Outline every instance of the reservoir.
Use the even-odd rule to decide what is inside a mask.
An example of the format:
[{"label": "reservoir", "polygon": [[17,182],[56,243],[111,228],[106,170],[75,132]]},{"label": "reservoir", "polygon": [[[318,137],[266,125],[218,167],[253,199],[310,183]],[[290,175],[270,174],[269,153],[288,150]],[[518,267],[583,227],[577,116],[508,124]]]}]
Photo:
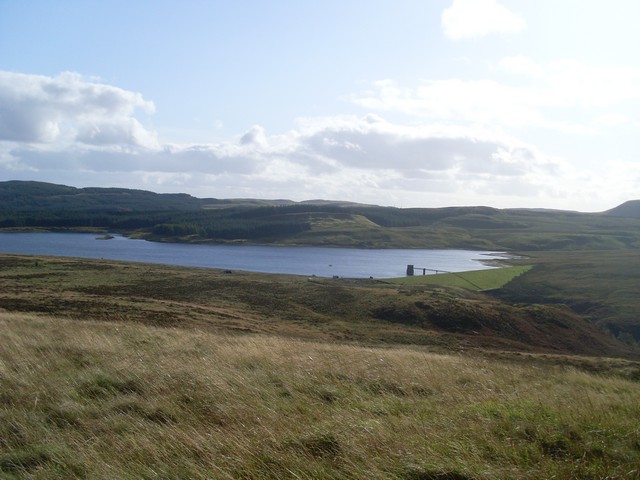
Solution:
[{"label": "reservoir", "polygon": [[100,234],[74,233],[0,233],[0,253],[7,253],[118,260],[209,268],[328,277],[335,276],[353,278],[379,278],[400,277],[405,275],[407,264],[416,265],[416,275],[422,275],[422,268],[454,272],[494,268],[482,262],[503,258],[502,254],[493,252],[464,250],[408,249],[365,249],[310,247],[290,247],[222,244],[204,245],[153,242],[116,235],[110,240],[99,239]]}]

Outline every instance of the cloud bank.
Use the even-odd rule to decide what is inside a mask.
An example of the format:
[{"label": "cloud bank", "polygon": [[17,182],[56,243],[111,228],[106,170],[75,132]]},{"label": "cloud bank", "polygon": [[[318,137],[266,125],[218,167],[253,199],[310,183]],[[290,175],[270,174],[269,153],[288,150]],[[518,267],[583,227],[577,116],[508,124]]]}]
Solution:
[{"label": "cloud bank", "polygon": [[2,154],[0,163],[6,177],[28,171],[32,176],[77,178],[82,183],[102,184],[104,178],[117,179],[119,185],[162,187],[175,190],[188,186],[190,191],[215,196],[291,197],[298,199],[317,197],[355,199],[392,203],[408,191],[417,197],[440,194],[448,196],[446,203],[463,191],[467,193],[489,191],[492,184],[501,183],[500,190],[507,195],[516,195],[542,186],[544,177],[552,172],[554,166],[529,147],[507,137],[463,129],[393,124],[375,115],[301,119],[295,128],[281,135],[270,135],[258,124],[236,139],[214,144],[161,144],[153,131],[144,127],[134,116],[138,110],[153,112],[153,104],[138,94],[66,73],[55,78],[3,72],[0,76],[0,94]]},{"label": "cloud bank", "polygon": [[[349,200],[395,206],[440,206],[470,204],[489,204],[495,206],[555,206],[564,198],[592,198],[598,182],[590,178],[581,178],[584,188],[575,188],[567,178],[577,178],[578,173],[559,159],[550,157],[501,130],[431,121],[418,124],[392,123],[375,114],[299,119],[293,129],[279,135],[269,134],[261,125],[254,125],[243,134],[219,143],[181,144],[164,143],[135,116],[140,112],[151,113],[155,106],[141,95],[71,73],[50,77],[0,72],[0,176],[6,179],[31,179],[82,186],[108,185],[171,192],[185,192],[204,197],[240,197],[308,199],[315,198]],[[377,83],[373,91],[352,100],[374,111],[405,110],[417,116],[445,119],[459,116],[474,120],[521,118],[523,122],[536,121],[536,108],[553,95],[541,93],[535,101],[505,102],[493,112],[481,97],[469,105],[453,99],[472,84],[454,81],[447,83],[429,82],[416,89],[400,88],[392,82]],[[546,76],[548,69],[520,59],[506,59],[501,67],[513,73]],[[503,95],[510,90],[494,82],[476,84],[479,98],[494,90]],[[627,185],[638,187],[626,171]],[[522,110],[519,117],[512,109]],[[581,101],[577,93],[573,101]]]},{"label": "cloud bank", "polygon": [[425,81],[417,86],[408,87],[399,85],[391,79],[374,82],[371,89],[351,97],[352,101],[358,105],[373,111],[394,112],[436,121],[448,121],[465,124],[499,125],[513,127],[540,127],[567,133],[594,133],[593,125],[619,125],[632,119],[616,112],[621,107],[640,100],[640,68],[612,65],[588,65],[576,61],[560,60],[545,64],[539,64],[523,55],[502,58],[495,67],[496,78],[473,80],[450,79]]}]

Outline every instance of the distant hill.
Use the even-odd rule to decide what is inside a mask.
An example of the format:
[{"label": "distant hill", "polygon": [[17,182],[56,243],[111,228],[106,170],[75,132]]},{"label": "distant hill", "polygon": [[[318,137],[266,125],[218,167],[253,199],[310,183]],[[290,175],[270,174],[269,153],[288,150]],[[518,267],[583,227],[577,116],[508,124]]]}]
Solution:
[{"label": "distant hill", "polygon": [[23,181],[0,182],[0,229],[78,229],[117,232],[154,240],[181,242],[248,242],[266,244],[304,245],[372,248],[462,248],[490,250],[536,250],[640,247],[640,201],[629,202],[604,214],[593,214],[556,210],[520,209],[500,209],[478,206],[435,208],[397,208],[318,199],[299,202],[287,200],[197,198],[187,194],[160,194],[148,191],[117,188],[78,188],[41,182]]},{"label": "distant hill", "polygon": [[0,183],[0,206],[2,210],[9,209],[16,211],[47,210],[55,210],[62,209],[80,211],[88,210],[95,211],[111,211],[119,209],[129,211],[186,210],[198,210],[209,204],[215,204],[221,202],[216,199],[199,199],[186,194],[159,194],[148,191],[118,188],[78,188],[41,182],[29,181],[9,181]]},{"label": "distant hill", "polygon": [[[41,210],[104,211],[154,211],[175,210],[188,211],[237,207],[254,208],[292,205],[299,203],[286,199],[277,199],[271,200],[243,198],[224,199],[210,198],[197,198],[185,193],[171,194],[161,194],[143,190],[119,188],[103,188],[97,187],[81,188],[34,181],[0,181],[0,210],[27,211]],[[350,207],[361,205],[357,203],[316,199],[300,202],[300,205]]]},{"label": "distant hill", "polygon": [[612,209],[605,212],[605,214],[613,216],[625,217],[640,218],[640,200],[630,200]]}]

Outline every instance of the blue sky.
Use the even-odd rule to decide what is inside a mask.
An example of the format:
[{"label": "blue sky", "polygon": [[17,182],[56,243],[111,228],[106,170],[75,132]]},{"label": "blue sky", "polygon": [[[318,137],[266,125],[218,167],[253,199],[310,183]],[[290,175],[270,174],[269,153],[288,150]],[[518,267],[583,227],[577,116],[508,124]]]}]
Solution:
[{"label": "blue sky", "polygon": [[38,180],[77,186],[114,186],[224,198],[238,197],[347,200],[405,207],[467,205],[506,207],[540,207],[600,211],[640,196],[640,56],[639,1],[523,0],[265,1],[61,0],[0,0],[0,180]]}]

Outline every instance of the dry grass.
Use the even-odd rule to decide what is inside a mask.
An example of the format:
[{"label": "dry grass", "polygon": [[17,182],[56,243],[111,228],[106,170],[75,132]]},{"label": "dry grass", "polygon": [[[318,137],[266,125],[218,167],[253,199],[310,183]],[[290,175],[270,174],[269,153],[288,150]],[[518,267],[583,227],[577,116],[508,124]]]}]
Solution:
[{"label": "dry grass", "polygon": [[605,374],[596,375],[531,359],[521,363],[465,356],[433,354],[419,348],[373,348],[253,335],[228,335],[115,322],[78,321],[0,313],[0,474],[5,478],[106,478],[335,479],[442,479],[640,478],[639,382]]}]

